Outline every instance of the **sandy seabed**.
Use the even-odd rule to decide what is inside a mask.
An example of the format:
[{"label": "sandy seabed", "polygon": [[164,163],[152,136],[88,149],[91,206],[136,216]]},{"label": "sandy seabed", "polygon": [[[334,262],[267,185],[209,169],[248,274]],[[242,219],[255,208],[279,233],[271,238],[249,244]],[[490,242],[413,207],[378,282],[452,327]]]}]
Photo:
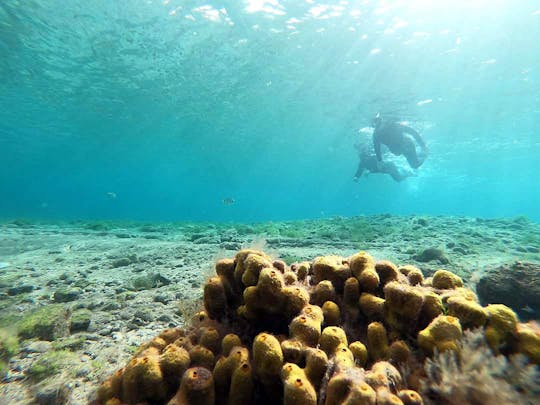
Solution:
[{"label": "sandy seabed", "polygon": [[[487,219],[460,217],[402,217],[380,215],[362,217],[248,224],[77,222],[42,223],[19,220],[0,223],[0,329],[16,335],[21,322],[39,308],[63,305],[70,314],[86,309],[90,311],[90,323],[81,330],[68,332],[53,341],[20,339],[19,350],[7,363],[7,370],[0,385],[0,404],[55,403],[55,396],[65,398],[59,403],[86,404],[104,377],[125,364],[138,346],[166,328],[186,325],[194,312],[201,308],[202,284],[213,272],[213,263],[221,257],[233,257],[236,251],[244,247],[260,248],[289,264],[323,255],[334,254],[346,257],[360,250],[366,250],[377,259],[387,259],[399,264],[415,264],[428,276],[440,267],[458,273],[471,288],[485,272],[500,265],[518,260],[540,263],[540,225],[522,217],[507,219]],[[62,352],[61,358],[54,365],[43,360],[55,352]],[[49,372],[37,373],[36,367],[44,363]]]}]

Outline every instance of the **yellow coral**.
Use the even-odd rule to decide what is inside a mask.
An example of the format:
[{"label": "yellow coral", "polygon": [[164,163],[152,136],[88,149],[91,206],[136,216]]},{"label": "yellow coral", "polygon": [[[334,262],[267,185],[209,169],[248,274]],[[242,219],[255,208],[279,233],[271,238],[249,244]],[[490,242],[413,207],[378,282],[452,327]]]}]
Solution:
[{"label": "yellow coral", "polygon": [[219,333],[216,328],[210,327],[204,327],[200,329],[199,344],[205,347],[211,351],[215,354],[219,353],[220,348],[221,344],[221,339]]},{"label": "yellow coral", "polygon": [[303,308],[301,314],[315,321],[320,324],[323,322],[324,318],[322,311],[322,310],[319,306],[313,305],[307,305],[307,306]]},{"label": "yellow coral", "polygon": [[308,315],[304,313],[302,313],[291,321],[289,328],[290,335],[295,339],[297,339],[306,345],[314,347],[317,343],[319,339],[321,332],[321,326],[322,320],[314,319]]},{"label": "yellow coral", "polygon": [[156,400],[164,399],[166,394],[166,388],[162,372],[160,367],[159,352],[157,352],[132,359],[125,368],[122,379],[122,387],[123,399],[129,403],[134,403],[143,402],[147,400]]},{"label": "yellow coral", "polygon": [[259,253],[251,253],[246,256],[244,263],[244,271],[241,278],[242,282],[245,287],[257,285],[260,273],[262,269],[267,268],[272,268],[273,266],[271,261],[266,255],[262,255]]},{"label": "yellow coral", "polygon": [[417,340],[419,346],[427,352],[432,353],[436,349],[440,352],[448,350],[458,351],[459,347],[459,343],[458,343],[462,336],[462,329],[458,319],[451,316],[440,315],[430,323],[427,328],[419,332]]},{"label": "yellow coral", "polygon": [[343,298],[343,302],[347,305],[352,306],[356,305],[359,299],[360,295],[359,282],[355,277],[351,277],[346,280],[344,288]]},{"label": "yellow coral", "polygon": [[397,281],[399,272],[397,266],[393,263],[389,261],[385,260],[381,260],[376,262],[375,269],[379,276],[381,285],[385,285],[391,281]]},{"label": "yellow coral", "polygon": [[355,364],[360,367],[364,367],[367,362],[368,356],[368,352],[366,347],[363,343],[359,341],[354,341],[356,342],[352,342],[349,346],[349,349],[352,353],[354,357],[355,361]]},{"label": "yellow coral", "polygon": [[234,370],[232,375],[229,395],[228,398],[228,404],[248,404],[252,402],[254,387],[253,376],[251,366],[246,361]]},{"label": "yellow coral", "polygon": [[416,391],[410,390],[400,390],[397,395],[400,398],[404,405],[423,405],[423,401],[421,397]]},{"label": "yellow coral", "polygon": [[372,256],[365,252],[361,251],[353,255],[349,259],[349,265],[353,276],[358,279],[363,272],[367,270],[375,270],[375,261]]},{"label": "yellow coral", "polygon": [[217,362],[213,372],[215,383],[215,390],[219,398],[228,397],[231,404],[238,403],[232,401],[245,401],[239,403],[245,403],[253,396],[253,381],[251,369],[249,362],[249,349],[240,346],[236,346],[231,350],[229,355],[225,357],[221,357]]},{"label": "yellow coral", "polygon": [[487,318],[487,314],[485,309],[480,305],[474,301],[468,300],[461,296],[457,296],[447,299],[446,306],[448,311],[448,315],[454,316],[458,318],[463,328],[477,328],[485,325]]},{"label": "yellow coral", "polygon": [[358,277],[360,288],[364,291],[372,292],[376,290],[379,285],[380,281],[378,273],[373,269],[365,269]]},{"label": "yellow coral", "polygon": [[158,336],[159,338],[163,339],[163,340],[167,345],[172,343],[177,339],[182,336],[185,336],[185,331],[179,328],[170,328],[161,332]]},{"label": "yellow coral", "polygon": [[191,360],[189,354],[185,349],[170,343],[164,350],[159,357],[159,364],[164,377],[164,379],[170,389],[176,390],[183,374],[187,370],[190,365]]},{"label": "yellow coral", "polygon": [[339,256],[322,256],[314,259],[313,262],[313,277],[315,282],[318,283],[324,280],[329,280],[331,282],[338,293],[342,293],[345,281],[351,276],[351,271],[345,259]]},{"label": "yellow coral", "polygon": [[246,261],[249,255],[261,257],[260,258],[267,260],[268,263],[272,263],[270,259],[264,252],[252,249],[244,249],[237,252],[234,259],[234,266],[233,277],[235,286],[239,288],[245,287],[242,281],[243,276],[247,269],[247,265]]},{"label": "yellow coral", "polygon": [[265,268],[260,272],[257,286],[247,287],[244,291],[244,298],[246,310],[245,314],[248,319],[256,319],[260,315],[283,315],[284,306],[287,299],[283,291],[285,284],[282,273],[279,270],[271,268]]},{"label": "yellow coral", "polygon": [[327,389],[327,395],[325,405],[345,404],[374,405],[376,404],[376,392],[366,382],[362,381],[361,377],[342,369],[334,374],[329,381]]},{"label": "yellow coral", "polygon": [[353,323],[354,324],[357,320],[360,313],[358,304],[360,296],[360,286],[358,280],[354,277],[349,277],[345,282],[342,305],[342,315],[345,322]]},{"label": "yellow coral", "polygon": [[388,389],[392,387],[396,387],[402,385],[402,379],[400,374],[398,370],[390,363],[386,361],[377,361],[366,374],[366,380],[375,390],[384,389]]},{"label": "yellow coral", "polygon": [[168,405],[190,405],[194,404],[203,405],[210,405],[214,404],[215,400],[214,382],[212,372],[205,368],[201,367],[196,367],[188,369],[184,372],[179,389],[176,394],[168,403]]},{"label": "yellow coral", "polygon": [[106,403],[106,401],[116,399],[117,397],[121,397],[122,391],[122,383],[124,368],[121,368],[114,373],[105,380],[98,388],[97,393],[97,397],[100,402]]},{"label": "yellow coral", "polygon": [[386,388],[381,388],[377,390],[377,405],[403,405],[403,403],[400,398],[396,395],[392,393]]},{"label": "yellow coral", "polygon": [[397,340],[392,343],[389,348],[389,359],[393,364],[397,364],[404,363],[408,362],[411,356],[411,350],[405,341],[401,340]]},{"label": "yellow coral", "polygon": [[322,306],[324,302],[329,301],[336,301],[336,294],[334,286],[330,280],[324,280],[317,283],[317,284],[312,291],[310,295],[310,303],[315,305]]},{"label": "yellow coral", "polygon": [[185,336],[181,336],[183,337],[179,337],[174,343],[175,346],[181,347],[188,351],[193,347],[193,343],[192,343],[190,338]]},{"label": "yellow coral", "polygon": [[284,274],[284,276],[285,284],[289,286],[295,284],[298,280],[297,276],[294,272],[290,271],[286,271]]},{"label": "yellow coral", "polygon": [[207,282],[204,287],[204,304],[207,314],[213,319],[221,319],[226,316],[227,306],[227,300],[224,286],[220,277],[211,277]]},{"label": "yellow coral", "polygon": [[388,309],[408,320],[415,320],[419,317],[424,301],[424,296],[421,291],[417,288],[394,281],[390,281],[384,288],[385,303]]},{"label": "yellow coral", "polygon": [[359,300],[359,306],[363,314],[370,320],[382,320],[384,316],[385,303],[385,299],[369,293],[362,293]]},{"label": "yellow coral", "polygon": [[422,283],[423,281],[423,275],[422,271],[415,266],[411,265],[405,265],[398,268],[398,271],[407,277],[408,281],[409,281],[410,285],[418,285]]},{"label": "yellow coral", "polygon": [[232,276],[234,272],[234,269],[235,263],[234,259],[226,258],[217,261],[215,265],[216,274],[219,276],[224,276],[228,278]]},{"label": "yellow coral", "polygon": [[[305,404],[389,404],[422,405],[422,399],[416,391],[399,389],[406,387],[393,364],[414,367],[424,356],[417,351],[418,347],[430,354],[436,351],[458,350],[463,327],[485,326],[486,339],[496,352],[501,348],[503,353],[523,353],[536,363],[540,363],[540,335],[535,324],[519,324],[515,312],[501,304],[481,308],[472,290],[462,287],[462,280],[451,272],[440,270],[424,281],[421,271],[413,266],[396,267],[392,262],[376,261],[366,253],[360,252],[347,259],[336,256],[322,256],[309,263],[294,264],[290,268],[282,261],[273,261],[265,253],[252,250],[241,250],[233,259],[222,259],[216,263],[216,276],[207,281],[204,291],[205,310],[195,315],[191,329],[169,329],[142,346],[128,365],[105,380],[98,390],[98,400],[104,404],[148,402],[178,405],[222,403],[233,404],[251,404],[259,397],[270,403]],[[408,339],[417,333],[416,344]],[[363,370],[369,362],[375,362],[370,369]],[[407,380],[415,388],[414,379]],[[326,399],[317,394],[326,392]],[[347,346],[348,339],[356,340]]]},{"label": "yellow coral", "polygon": [[189,350],[189,354],[191,361],[190,366],[193,367],[197,366],[202,367],[209,369],[213,369],[215,362],[215,356],[211,350],[201,345],[195,345]]},{"label": "yellow coral", "polygon": [[322,308],[324,319],[324,324],[328,326],[339,326],[341,323],[340,307],[334,302],[332,301],[327,301],[323,304]]},{"label": "yellow coral", "polygon": [[137,355],[141,354],[143,351],[148,349],[149,348],[153,348],[158,349],[158,352],[162,350],[166,347],[168,343],[162,338],[158,336],[154,338],[145,344],[141,346],[136,354]]},{"label": "yellow coral", "polygon": [[424,301],[419,317],[418,325],[421,329],[427,327],[431,321],[444,312],[444,307],[440,296],[433,292],[426,292],[424,295]]},{"label": "yellow coral", "polygon": [[290,319],[300,313],[303,308],[309,303],[310,296],[306,289],[302,287],[294,286],[287,286],[282,289],[282,293],[284,298],[284,313],[287,319]]},{"label": "yellow coral", "polygon": [[262,333],[257,335],[253,343],[253,364],[255,373],[264,385],[270,386],[274,385],[279,378],[283,361],[283,355],[280,343],[273,335],[266,333]]},{"label": "yellow coral", "polygon": [[517,348],[519,352],[527,356],[530,360],[536,364],[540,364],[540,327],[536,322],[532,321],[524,324],[519,324],[517,330]]},{"label": "yellow coral", "polygon": [[461,278],[453,273],[445,270],[437,270],[433,276],[432,284],[434,288],[441,289],[451,289],[464,286]]},{"label": "yellow coral", "polygon": [[316,390],[319,389],[327,370],[329,363],[328,357],[324,351],[320,349],[316,348],[308,348],[305,350],[306,356],[306,365],[304,370],[308,378]]},{"label": "yellow coral", "polygon": [[379,322],[373,322],[368,325],[367,336],[367,342],[368,352],[371,359],[375,361],[380,360],[387,359],[389,347],[388,346],[388,339],[386,330],[383,324]]},{"label": "yellow coral", "polygon": [[286,363],[282,368],[283,393],[284,391],[283,400],[284,405],[317,405],[317,395],[313,386],[307,377],[303,369],[302,369],[293,363]]},{"label": "yellow coral", "polygon": [[310,263],[308,262],[300,262],[296,267],[296,274],[298,278],[299,281],[304,281],[309,273],[310,269]]},{"label": "yellow coral", "polygon": [[295,338],[291,339],[286,339],[281,342],[281,346],[283,354],[284,361],[291,362],[299,364],[302,360],[304,356],[304,352],[307,346],[301,341],[298,339]]},{"label": "yellow coral", "polygon": [[226,335],[225,335],[222,340],[222,346],[221,344],[222,349],[222,353],[224,356],[228,356],[232,348],[236,346],[241,346],[242,344],[240,337],[235,334],[231,333]]},{"label": "yellow coral", "polygon": [[341,344],[347,345],[347,338],[344,331],[340,328],[335,326],[325,327],[319,339],[319,347],[330,357],[334,354],[338,346]]},{"label": "yellow coral", "polygon": [[354,368],[355,364],[355,359],[353,354],[348,347],[346,343],[340,343],[335,350],[333,354],[333,361],[336,368],[342,370]]},{"label": "yellow coral", "polygon": [[488,315],[488,321],[485,330],[485,334],[487,342],[495,352],[498,352],[506,343],[511,334],[517,331],[518,319],[514,311],[508,307],[502,304],[490,304],[485,309]]}]

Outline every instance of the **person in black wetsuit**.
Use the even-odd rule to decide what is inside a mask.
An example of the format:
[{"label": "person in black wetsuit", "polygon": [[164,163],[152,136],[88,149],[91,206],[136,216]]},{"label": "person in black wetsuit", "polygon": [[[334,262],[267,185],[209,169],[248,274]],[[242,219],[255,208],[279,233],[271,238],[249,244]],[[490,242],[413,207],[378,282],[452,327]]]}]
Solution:
[{"label": "person in black wetsuit", "polygon": [[379,162],[376,155],[371,147],[371,142],[355,145],[358,151],[359,161],[356,173],[353,178],[356,183],[365,171],[372,173],[381,173],[390,175],[395,181],[399,182],[414,174],[398,167],[395,163],[386,161],[387,162]]},{"label": "person in black wetsuit", "polygon": [[[372,121],[372,126],[374,127],[373,138],[373,143],[375,152],[378,162],[383,162],[382,158],[381,149],[382,144],[386,145],[391,152],[395,155],[402,155],[406,158],[408,163],[411,168],[416,169],[422,165],[428,154],[427,146],[422,138],[417,131],[407,126],[397,122],[383,119],[378,113]],[[420,153],[417,152],[416,145],[417,143],[421,149]]]}]

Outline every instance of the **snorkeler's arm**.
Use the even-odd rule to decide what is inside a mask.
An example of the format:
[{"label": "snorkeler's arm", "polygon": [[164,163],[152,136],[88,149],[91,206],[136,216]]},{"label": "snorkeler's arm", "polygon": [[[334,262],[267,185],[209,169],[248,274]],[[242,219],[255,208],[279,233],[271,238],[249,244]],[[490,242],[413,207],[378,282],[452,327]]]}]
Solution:
[{"label": "snorkeler's arm", "polygon": [[365,170],[365,168],[361,161],[358,166],[357,170],[353,178],[355,181],[359,179],[362,175]]},{"label": "snorkeler's arm", "polygon": [[377,136],[375,134],[373,140],[373,141],[375,153],[377,158],[377,161],[382,161],[381,148],[381,144]]},{"label": "snorkeler's arm", "polygon": [[407,126],[403,125],[402,129],[403,131],[404,132],[409,134],[413,136],[413,137],[420,146],[425,149],[426,147],[425,141],[423,139],[417,131]]}]

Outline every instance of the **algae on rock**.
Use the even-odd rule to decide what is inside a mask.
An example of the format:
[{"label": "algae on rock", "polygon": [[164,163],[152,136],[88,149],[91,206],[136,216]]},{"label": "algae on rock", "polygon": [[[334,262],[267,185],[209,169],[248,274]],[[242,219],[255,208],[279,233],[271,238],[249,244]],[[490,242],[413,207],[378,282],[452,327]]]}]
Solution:
[{"label": "algae on rock", "polygon": [[24,339],[39,338],[37,339],[52,341],[60,337],[64,337],[69,335],[70,316],[70,311],[62,305],[58,304],[52,304],[42,307],[23,318],[18,325],[18,335]]}]

